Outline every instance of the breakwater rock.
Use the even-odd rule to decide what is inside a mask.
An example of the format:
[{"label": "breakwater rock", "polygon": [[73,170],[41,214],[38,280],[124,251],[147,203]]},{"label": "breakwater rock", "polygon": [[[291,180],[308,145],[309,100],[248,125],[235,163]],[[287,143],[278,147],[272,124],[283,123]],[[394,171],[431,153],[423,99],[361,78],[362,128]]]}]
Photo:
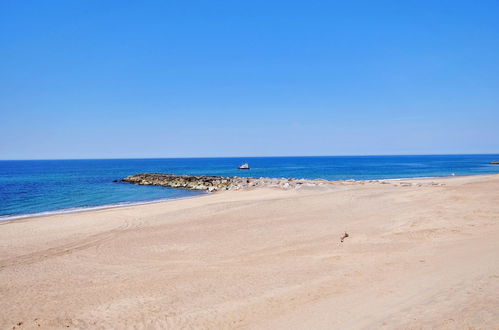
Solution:
[{"label": "breakwater rock", "polygon": [[120,181],[141,185],[155,185],[176,188],[181,188],[193,190],[217,191],[224,190],[238,190],[243,188],[258,187],[277,187],[285,189],[295,189],[301,186],[315,186],[322,185],[329,181],[323,180],[314,180],[278,178],[257,178],[235,177],[211,176],[197,176],[169,174],[151,173],[143,173],[129,176]]},{"label": "breakwater rock", "polygon": [[390,185],[394,187],[438,187],[446,185],[441,182],[435,182],[431,179],[422,179],[410,181],[396,179],[390,180],[365,180],[357,181],[352,179],[337,181],[332,181],[321,179],[310,180],[306,179],[278,178],[229,177],[219,176],[199,176],[168,174],[154,173],[142,173],[129,176],[121,180],[114,180],[124,182],[141,185],[153,185],[194,190],[202,190],[212,192],[226,190],[237,190],[258,187],[265,187],[287,189],[295,189],[320,187],[325,189],[336,188],[340,186],[365,185],[371,185],[375,184]]}]

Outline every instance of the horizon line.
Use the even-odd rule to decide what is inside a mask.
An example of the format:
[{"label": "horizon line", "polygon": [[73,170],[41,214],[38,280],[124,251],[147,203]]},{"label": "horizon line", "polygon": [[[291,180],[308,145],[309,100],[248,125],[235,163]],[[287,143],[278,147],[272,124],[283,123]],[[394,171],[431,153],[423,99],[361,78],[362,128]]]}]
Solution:
[{"label": "horizon line", "polygon": [[380,156],[378,157],[389,156],[447,156],[470,155],[499,155],[499,152],[492,152],[490,153],[432,153],[426,154],[422,153],[406,154],[354,154],[332,155],[285,155],[263,156],[211,156],[189,157],[124,157],[96,158],[91,157],[87,158],[37,158],[15,159],[0,159],[0,161],[52,161],[75,160],[135,160],[158,159],[210,159],[233,158],[289,158],[324,157],[373,157]]}]

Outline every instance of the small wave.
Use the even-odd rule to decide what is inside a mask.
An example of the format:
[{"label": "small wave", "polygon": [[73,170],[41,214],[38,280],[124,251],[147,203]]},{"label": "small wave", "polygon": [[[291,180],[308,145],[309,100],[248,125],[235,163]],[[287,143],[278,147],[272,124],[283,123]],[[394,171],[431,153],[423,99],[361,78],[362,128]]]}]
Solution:
[{"label": "small wave", "polygon": [[151,204],[168,201],[187,199],[199,197],[204,195],[207,193],[202,193],[195,196],[189,196],[157,199],[148,201],[130,202],[123,202],[96,206],[80,207],[48,211],[34,213],[24,214],[8,215],[0,216],[0,222],[21,219],[42,217],[56,215],[75,213],[85,212],[99,210],[116,208],[123,207],[140,205]]}]

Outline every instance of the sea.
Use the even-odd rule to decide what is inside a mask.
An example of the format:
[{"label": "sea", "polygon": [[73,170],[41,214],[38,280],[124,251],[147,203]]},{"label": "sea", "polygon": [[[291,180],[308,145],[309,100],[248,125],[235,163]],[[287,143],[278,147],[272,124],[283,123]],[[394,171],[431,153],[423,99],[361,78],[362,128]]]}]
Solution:
[{"label": "sea", "polygon": [[[175,158],[153,159],[99,159],[77,160],[12,160],[0,161],[0,221],[28,217],[144,203],[199,196],[206,192],[153,186],[140,186],[114,181],[133,174],[149,172],[197,175],[208,175],[264,177],[342,180],[350,179],[361,180],[457,176],[499,173],[499,165],[491,165],[490,161],[499,160],[499,154],[485,154],[481,155],[426,155],[384,156],[331,156],[309,157],[260,157],[228,158]],[[238,170],[237,166],[248,162],[251,170]]]}]

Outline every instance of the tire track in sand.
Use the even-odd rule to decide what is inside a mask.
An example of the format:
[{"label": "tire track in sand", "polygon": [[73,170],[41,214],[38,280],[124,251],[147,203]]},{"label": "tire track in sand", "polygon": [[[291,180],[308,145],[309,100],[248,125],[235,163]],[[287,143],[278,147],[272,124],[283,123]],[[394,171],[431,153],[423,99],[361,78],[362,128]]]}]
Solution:
[{"label": "tire track in sand", "polygon": [[126,221],[123,225],[113,229],[100,233],[87,236],[76,241],[39,251],[0,260],[0,271],[1,271],[9,267],[27,265],[43,261],[44,260],[61,256],[84,250],[93,247],[99,246],[106,242],[111,240],[118,234],[138,227],[137,225],[133,226],[131,225],[130,221]]}]

